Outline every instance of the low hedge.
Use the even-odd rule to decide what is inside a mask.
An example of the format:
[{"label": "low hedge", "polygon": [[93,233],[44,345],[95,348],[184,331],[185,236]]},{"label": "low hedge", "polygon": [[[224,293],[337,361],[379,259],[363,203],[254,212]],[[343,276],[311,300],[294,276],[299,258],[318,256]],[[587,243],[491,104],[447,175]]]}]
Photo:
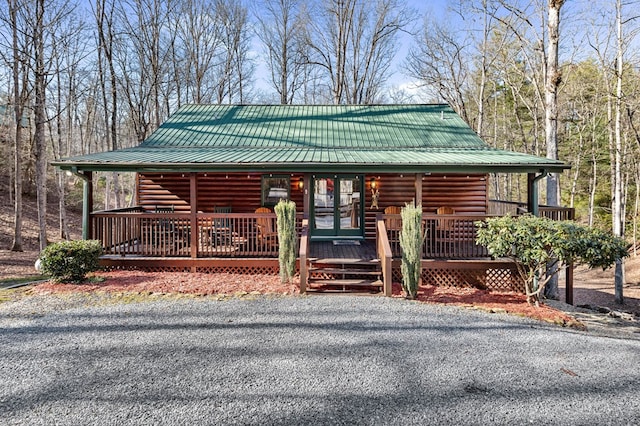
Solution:
[{"label": "low hedge", "polygon": [[40,258],[40,263],[41,271],[52,279],[57,282],[81,282],[85,280],[87,273],[95,271],[99,269],[99,259],[103,252],[101,242],[96,240],[75,240],[73,241],[64,241],[52,244],[46,247],[42,252]]}]

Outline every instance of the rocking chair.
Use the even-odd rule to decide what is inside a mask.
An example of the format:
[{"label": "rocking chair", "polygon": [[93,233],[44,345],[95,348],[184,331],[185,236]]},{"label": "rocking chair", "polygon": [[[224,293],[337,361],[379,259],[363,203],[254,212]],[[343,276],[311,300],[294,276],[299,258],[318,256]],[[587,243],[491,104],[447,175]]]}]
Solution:
[{"label": "rocking chair", "polygon": [[[256,217],[257,237],[258,244],[262,247],[276,248],[278,244],[278,234],[276,229],[274,229],[272,217]],[[272,213],[271,209],[264,207],[256,209],[255,214],[261,214]]]}]

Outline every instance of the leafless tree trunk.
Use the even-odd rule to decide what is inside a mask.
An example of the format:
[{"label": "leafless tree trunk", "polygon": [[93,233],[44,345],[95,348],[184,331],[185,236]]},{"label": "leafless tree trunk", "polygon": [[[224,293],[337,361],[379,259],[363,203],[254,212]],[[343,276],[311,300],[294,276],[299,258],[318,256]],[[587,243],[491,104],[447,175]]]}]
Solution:
[{"label": "leafless tree trunk", "polygon": [[[624,221],[622,201],[622,114],[622,101],[623,93],[622,89],[624,64],[623,62],[624,44],[622,13],[622,0],[616,0],[616,6],[617,53],[616,56],[616,89],[614,101],[615,120],[614,129],[615,140],[614,153],[614,179],[612,199],[612,211],[613,229],[614,235],[622,237],[624,234]],[[624,284],[624,261],[621,259],[616,262],[614,279],[616,304],[624,304],[623,290]]]},{"label": "leafless tree trunk", "polygon": [[25,14],[29,8],[25,1],[17,0],[7,0],[6,15],[0,10],[1,19],[10,30],[10,44],[0,49],[0,55],[11,70],[13,114],[14,164],[14,233],[11,251],[23,251],[22,227],[23,223],[22,217],[23,169],[23,140],[24,112],[30,96],[31,88],[29,78],[31,63],[33,43],[30,42],[30,35],[26,30],[27,20]]},{"label": "leafless tree trunk", "polygon": [[47,155],[45,131],[46,115],[45,109],[47,72],[45,68],[44,15],[45,11],[44,0],[35,0],[35,24],[33,28],[34,56],[34,108],[35,130],[34,138],[35,142],[36,172],[36,187],[39,233],[39,244],[41,252],[47,245]]},{"label": "leafless tree trunk", "polygon": [[[558,160],[558,89],[562,80],[562,74],[558,62],[559,58],[560,26],[560,12],[565,0],[548,0],[547,26],[548,30],[548,49],[546,57],[545,84],[545,125],[546,155],[548,159]],[[547,178],[547,204],[551,206],[558,206],[560,199],[559,177],[557,173],[550,173]],[[555,289],[548,285],[545,290],[551,293],[557,293],[557,285]]]},{"label": "leafless tree trunk", "polygon": [[[562,80],[562,75],[558,64],[559,56],[560,28],[560,13],[564,0],[548,0],[547,19],[548,49],[546,57],[545,78],[545,124],[546,158],[558,160],[558,89]],[[548,206],[558,206],[560,202],[559,174],[555,173],[549,173],[547,179],[546,201]],[[559,299],[557,272],[553,270],[547,272],[553,275],[545,287],[544,293],[547,298],[554,299]]]}]

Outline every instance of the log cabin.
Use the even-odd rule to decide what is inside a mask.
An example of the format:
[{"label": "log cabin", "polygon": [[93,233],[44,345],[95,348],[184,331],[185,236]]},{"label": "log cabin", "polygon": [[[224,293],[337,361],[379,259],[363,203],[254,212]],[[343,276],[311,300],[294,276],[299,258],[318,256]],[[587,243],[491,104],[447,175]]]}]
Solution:
[{"label": "log cabin", "polygon": [[[298,212],[300,290],[304,291],[340,291],[358,288],[391,294],[391,282],[400,280],[399,208],[410,202],[422,205],[424,215],[423,282],[444,285],[507,289],[522,289],[513,264],[503,259],[491,259],[485,248],[475,244],[474,222],[493,214],[528,212],[566,220],[572,218],[572,209],[538,206],[538,181],[549,173],[560,173],[570,166],[560,161],[490,147],[446,104],[418,105],[188,105],[180,108],[141,144],[135,147],[62,159],[52,164],[79,176],[84,182],[83,237],[103,241],[105,267],[172,271],[258,273],[278,273],[278,243],[274,205],[282,199],[295,201]],[[134,172],[137,180],[134,208],[93,212],[93,175],[95,171]],[[527,174],[527,203],[488,200],[489,179],[493,173]]]}]

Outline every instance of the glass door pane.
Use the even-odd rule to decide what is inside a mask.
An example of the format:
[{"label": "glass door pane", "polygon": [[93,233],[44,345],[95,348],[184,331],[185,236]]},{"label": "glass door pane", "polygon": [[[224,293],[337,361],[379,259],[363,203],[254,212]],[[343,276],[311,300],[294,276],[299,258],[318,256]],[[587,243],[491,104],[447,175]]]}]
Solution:
[{"label": "glass door pane", "polygon": [[335,226],[334,223],[334,179],[328,178],[316,178],[314,181],[314,205],[315,229],[324,230],[333,230]]},{"label": "glass door pane", "polygon": [[339,204],[340,218],[339,225],[341,230],[347,230],[360,229],[360,219],[361,221],[360,192],[361,186],[359,177],[351,178],[340,179],[339,183],[340,187],[340,206]]}]

